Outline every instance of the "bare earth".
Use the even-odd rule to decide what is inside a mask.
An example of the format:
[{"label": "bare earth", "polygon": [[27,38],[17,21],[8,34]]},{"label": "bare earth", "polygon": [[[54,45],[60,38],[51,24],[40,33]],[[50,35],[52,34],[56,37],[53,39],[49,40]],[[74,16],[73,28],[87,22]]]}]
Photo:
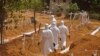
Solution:
[{"label": "bare earth", "polygon": [[[95,50],[99,50],[97,52],[98,56],[100,56],[100,30],[95,36],[91,36],[90,33],[94,30],[99,26],[100,26],[100,21],[95,20],[91,20],[91,23],[89,24],[78,27],[75,27],[79,24],[79,20],[75,20],[74,22],[73,20],[73,24],[71,28],[70,29],[70,38],[67,38],[67,46],[71,45],[71,48],[69,52],[65,54],[60,54],[57,52],[55,52],[48,55],[51,56],[69,56],[73,53],[76,56],[92,56],[95,51]],[[23,42],[22,38],[24,37],[21,37],[10,42],[3,45],[0,45],[0,56],[43,56],[41,50],[41,42],[39,45],[40,39],[41,41],[41,36],[37,33],[38,34],[34,34],[30,36],[25,36],[26,38],[25,44],[23,49]],[[37,15],[37,21],[42,24],[42,26],[46,23],[50,23],[50,19],[51,20],[49,15],[42,15],[44,14],[40,15],[38,12]],[[13,37],[11,36],[14,36],[19,35],[22,31],[23,30],[16,29],[18,30],[14,30],[12,31],[10,30],[5,33],[5,34],[8,39],[11,38]],[[57,17],[56,16],[57,20],[59,26],[61,20],[64,20],[65,22],[65,23],[66,26],[70,26],[72,23],[67,19],[63,19],[63,15],[62,17]],[[34,26],[26,25],[27,26],[23,26],[25,27],[20,29],[24,29],[23,31],[30,31],[35,28],[32,27]],[[28,15],[32,15],[29,17],[33,16],[31,12],[27,12]],[[38,29],[38,24],[37,27]]]}]

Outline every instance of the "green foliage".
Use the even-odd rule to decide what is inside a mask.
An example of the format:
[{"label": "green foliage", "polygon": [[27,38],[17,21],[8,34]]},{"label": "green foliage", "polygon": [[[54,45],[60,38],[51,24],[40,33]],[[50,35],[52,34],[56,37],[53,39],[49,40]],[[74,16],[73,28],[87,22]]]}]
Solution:
[{"label": "green foliage", "polygon": [[42,7],[42,1],[40,0],[30,0],[28,4],[28,8],[29,7],[33,9],[38,9]]},{"label": "green foliage", "polygon": [[4,6],[6,10],[19,10],[17,11],[24,9],[40,9],[38,8],[42,7],[42,1],[40,0],[4,0],[6,1],[5,6]]},{"label": "green foliage", "polygon": [[69,12],[75,12],[79,10],[79,8],[77,4],[78,3],[70,3],[68,9]]}]

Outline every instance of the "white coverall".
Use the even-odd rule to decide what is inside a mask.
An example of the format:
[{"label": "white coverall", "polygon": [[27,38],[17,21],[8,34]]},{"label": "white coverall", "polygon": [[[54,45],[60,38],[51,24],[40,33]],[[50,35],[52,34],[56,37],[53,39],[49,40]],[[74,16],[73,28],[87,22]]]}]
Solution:
[{"label": "white coverall", "polygon": [[52,19],[51,24],[53,22],[57,22],[57,21],[54,16],[55,15],[51,15],[52,17]]},{"label": "white coverall", "polygon": [[67,34],[69,34],[68,26],[67,28],[64,24],[64,21],[61,21],[61,25],[59,27],[61,39],[61,43],[60,41],[61,45],[61,48],[65,47],[64,48],[66,47],[66,40]]},{"label": "white coverall", "polygon": [[54,16],[55,15],[51,15],[52,19],[51,22],[52,23],[48,26],[51,27],[53,23],[57,23],[57,21]]},{"label": "white coverall", "polygon": [[53,36],[52,32],[49,28],[48,25],[45,25],[45,29],[43,30],[41,34],[42,38],[42,46],[43,56],[47,56],[51,51],[52,53],[53,43]]},{"label": "white coverall", "polygon": [[59,45],[58,41],[60,36],[59,37],[60,32],[58,27],[56,26],[56,22],[52,22],[51,27],[50,28],[52,32],[54,37],[55,49],[58,49]]}]

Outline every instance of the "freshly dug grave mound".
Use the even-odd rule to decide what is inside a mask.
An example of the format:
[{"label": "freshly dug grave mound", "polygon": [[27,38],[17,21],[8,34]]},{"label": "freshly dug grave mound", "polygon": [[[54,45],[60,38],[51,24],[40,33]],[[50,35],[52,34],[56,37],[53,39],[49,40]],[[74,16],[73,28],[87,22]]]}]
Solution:
[{"label": "freshly dug grave mound", "polygon": [[68,53],[64,54],[54,53],[50,54],[50,56],[70,56],[72,52],[74,54],[72,55],[79,56],[92,56],[95,52],[97,49],[97,55],[100,55],[100,38],[98,37],[93,36],[89,35],[87,35],[82,38],[78,40],[73,42],[71,45],[70,51]]},{"label": "freshly dug grave mound", "polygon": [[49,56],[71,56],[73,54],[75,56],[93,56],[93,55],[96,51],[97,49],[97,55],[100,55],[100,33],[99,32],[94,36],[90,35],[91,32],[97,27],[95,23],[95,25],[90,24],[88,25],[82,26],[76,29],[73,30],[75,31],[71,31],[70,34],[71,36],[69,40],[68,39],[68,43],[73,42],[69,45],[71,45],[70,50],[68,53],[64,54],[60,54],[55,52],[56,53],[49,54]]},{"label": "freshly dug grave mound", "polygon": [[[22,39],[23,37],[16,39],[10,42],[3,45],[0,45],[0,51],[1,49],[0,53],[0,56],[42,56],[41,52],[41,48],[40,47],[42,46],[38,45],[39,40],[39,36],[33,37],[35,36],[30,36],[32,37],[26,37],[25,46],[24,47],[26,48],[23,48],[23,40]],[[33,38],[33,39],[32,40],[32,38]]]}]

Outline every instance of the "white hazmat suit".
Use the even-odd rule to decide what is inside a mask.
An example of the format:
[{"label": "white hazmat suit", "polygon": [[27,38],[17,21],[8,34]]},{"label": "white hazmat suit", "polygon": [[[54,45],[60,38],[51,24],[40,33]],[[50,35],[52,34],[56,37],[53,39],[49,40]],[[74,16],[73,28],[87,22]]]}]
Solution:
[{"label": "white hazmat suit", "polygon": [[46,56],[50,53],[48,52],[52,52],[53,44],[54,39],[53,41],[53,35],[51,30],[49,28],[47,23],[45,26],[45,28],[42,32],[41,34],[42,38],[42,45],[43,49],[42,47],[43,52],[43,56]]},{"label": "white hazmat suit", "polygon": [[54,22],[56,23],[57,21],[54,16],[55,15],[51,15],[52,19],[51,23]]},{"label": "white hazmat suit", "polygon": [[59,27],[61,39],[61,43],[60,41],[61,45],[61,49],[65,48],[66,46],[66,41],[67,33],[69,36],[69,32],[68,27],[67,28],[64,24],[64,21],[61,21],[61,25]]},{"label": "white hazmat suit", "polygon": [[49,26],[50,28],[52,25],[52,23],[57,23],[57,21],[55,17],[53,16],[55,15],[51,15],[52,18],[51,23]]},{"label": "white hazmat suit", "polygon": [[52,32],[54,37],[55,49],[57,50],[59,46],[58,40],[59,40],[60,35],[59,35],[60,33],[59,29],[56,25],[56,22],[52,22],[52,23],[50,28]]}]

